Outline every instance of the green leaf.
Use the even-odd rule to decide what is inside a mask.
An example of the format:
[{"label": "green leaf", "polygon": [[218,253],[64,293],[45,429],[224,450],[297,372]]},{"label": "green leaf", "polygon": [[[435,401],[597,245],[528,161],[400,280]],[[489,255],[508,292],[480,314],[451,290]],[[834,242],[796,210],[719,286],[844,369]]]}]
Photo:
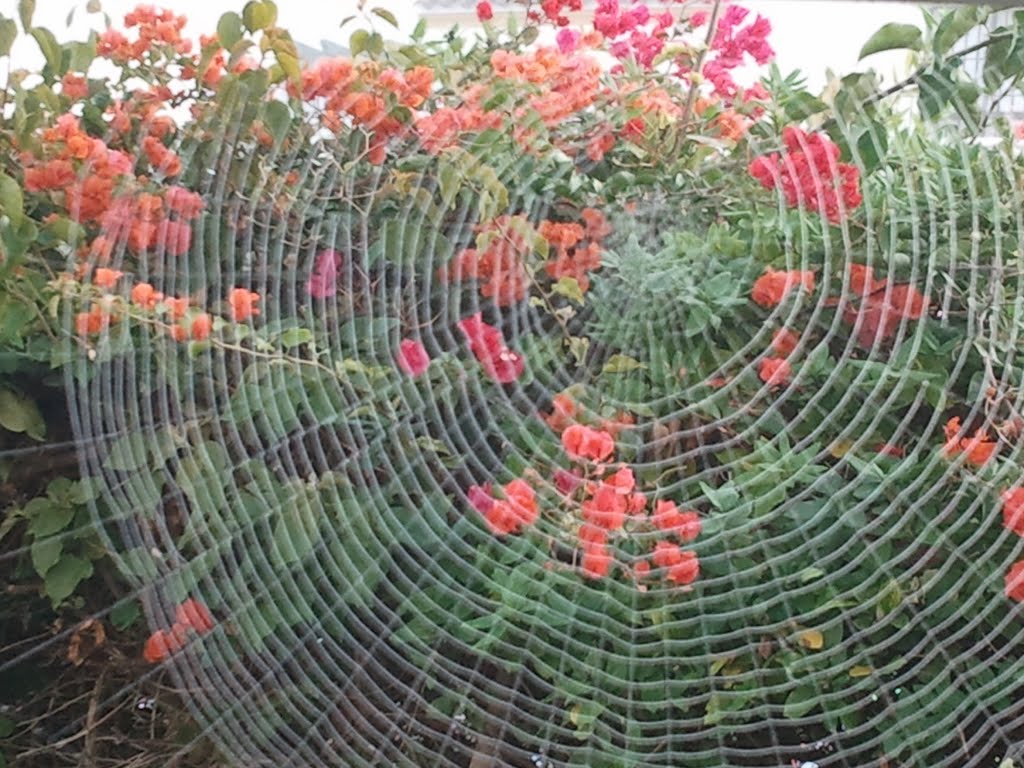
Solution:
[{"label": "green leaf", "polygon": [[136,432],[117,439],[112,445],[103,466],[108,470],[117,471],[133,471],[144,465],[146,461],[146,452],[144,436],[140,433]]},{"label": "green leaf", "polygon": [[44,28],[38,27],[30,30],[29,34],[36,40],[54,77],[58,78],[64,73],[62,65],[62,52],[61,47],[53,33]]},{"label": "green leaf", "polygon": [[280,335],[279,340],[282,346],[287,349],[311,342],[314,338],[314,334],[308,328],[292,328],[285,331]]},{"label": "green leaf", "polygon": [[141,614],[138,602],[134,600],[129,600],[118,604],[110,611],[110,620],[114,627],[120,630],[128,629],[135,622]]},{"label": "green leaf", "polygon": [[373,8],[370,12],[386,21],[397,29],[399,25],[397,20],[393,13],[383,8]]},{"label": "green leaf", "polygon": [[0,213],[6,214],[13,221],[20,221],[24,216],[24,206],[22,188],[12,177],[0,172]]},{"label": "green leaf", "polygon": [[933,42],[933,49],[936,54],[942,55],[948,52],[956,42],[972,29],[985,21],[989,13],[987,8],[965,5],[957,8],[946,15],[938,25]]},{"label": "green leaf", "polygon": [[40,440],[44,438],[46,427],[45,422],[35,402],[27,397],[9,390],[3,389],[0,393],[0,427],[15,433],[24,433],[35,439]]},{"label": "green leaf", "polygon": [[92,562],[71,554],[63,557],[48,571],[44,580],[44,589],[55,607],[61,603],[73,593],[81,581],[91,576],[93,572]]},{"label": "green leaf", "polygon": [[614,354],[603,366],[602,373],[609,374],[613,374],[622,373],[634,370],[648,368],[645,364],[629,356],[621,354]]},{"label": "green leaf", "polygon": [[247,29],[252,32],[269,29],[276,24],[278,11],[276,5],[269,0],[250,0],[243,9],[242,18]]},{"label": "green leaf", "polygon": [[11,736],[15,730],[15,725],[14,721],[6,717],[0,717],[0,739],[5,739]]},{"label": "green leaf", "polygon": [[577,279],[570,276],[562,276],[556,283],[552,285],[552,291],[580,305],[584,305],[584,296]]},{"label": "green leaf", "polygon": [[921,50],[922,31],[913,25],[892,22],[884,25],[865,43],[859,54],[859,60],[870,55],[887,50],[902,49]]},{"label": "green leaf", "polygon": [[71,522],[75,513],[75,509],[73,505],[58,503],[48,497],[38,497],[28,502],[24,508],[24,515],[29,521],[28,531],[38,538],[50,536],[64,530]]},{"label": "green leaf", "polygon": [[785,717],[792,719],[800,718],[808,713],[817,706],[818,702],[819,693],[816,687],[812,685],[801,685],[790,692],[785,701],[783,711]]},{"label": "green leaf", "polygon": [[24,32],[28,32],[32,26],[32,20],[36,6],[36,0],[19,0],[18,7],[18,12]]},{"label": "green leaf", "polygon": [[231,50],[243,37],[242,19],[236,12],[227,12],[221,16],[217,26],[218,42],[225,48]]},{"label": "green leaf", "polygon": [[291,125],[292,117],[291,111],[287,105],[279,101],[270,101],[265,105],[263,120],[268,131],[276,142],[281,142],[286,136]]},{"label": "green leaf", "polygon": [[31,545],[30,552],[33,566],[40,577],[44,578],[49,571],[60,559],[63,549],[63,544],[58,536],[35,540]]},{"label": "green leaf", "polygon": [[14,20],[0,16],[0,56],[4,56],[9,54],[14,41],[18,36],[17,26]]}]

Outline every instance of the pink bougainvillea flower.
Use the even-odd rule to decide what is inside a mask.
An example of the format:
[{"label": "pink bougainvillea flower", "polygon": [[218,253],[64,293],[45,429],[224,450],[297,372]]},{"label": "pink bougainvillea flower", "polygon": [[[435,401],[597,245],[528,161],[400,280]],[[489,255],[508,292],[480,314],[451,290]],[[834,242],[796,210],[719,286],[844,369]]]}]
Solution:
[{"label": "pink bougainvillea flower", "polygon": [[570,458],[579,459],[587,459],[600,462],[607,460],[612,454],[615,446],[614,440],[610,434],[601,430],[597,430],[578,424],[573,424],[566,428],[561,437],[562,444]]},{"label": "pink bougainvillea flower", "polygon": [[482,321],[481,312],[461,320],[457,325],[469,344],[470,348],[488,376],[496,382],[505,384],[515,381],[525,371],[525,363],[522,356],[507,347],[500,330]]},{"label": "pink bougainvillea flower", "polygon": [[403,339],[400,344],[396,360],[398,366],[402,372],[412,377],[420,376],[429,368],[430,358],[423,344],[417,340],[411,339]]},{"label": "pink bougainvillea flower", "polygon": [[1003,520],[1003,526],[1019,535],[1024,536],[1024,486],[1004,491],[1000,496],[1003,506],[1002,512]]},{"label": "pink bougainvillea flower", "polygon": [[582,482],[582,478],[578,469],[569,471],[559,468],[554,473],[553,479],[556,489],[563,495],[568,496],[575,492]]},{"label": "pink bougainvillea flower", "polygon": [[477,17],[480,21],[490,21],[493,17],[493,9],[491,3],[486,0],[482,0],[478,2],[475,9]]},{"label": "pink bougainvillea flower", "polygon": [[314,298],[323,299],[336,295],[338,271],[342,260],[342,254],[330,249],[319,252],[315,258],[313,270],[307,282],[307,293]]},{"label": "pink bougainvillea flower", "polygon": [[561,53],[566,54],[570,54],[575,51],[579,44],[582,36],[579,31],[565,27],[559,30],[556,36],[556,42]]},{"label": "pink bougainvillea flower", "polygon": [[1024,559],[1014,563],[1008,571],[1005,577],[1005,585],[1004,590],[1006,597],[1019,602],[1024,602]]},{"label": "pink bougainvillea flower", "polygon": [[486,483],[483,487],[474,485],[467,490],[467,498],[471,506],[477,511],[484,515],[488,513],[494,504],[495,500],[492,494],[492,487],[490,483]]}]

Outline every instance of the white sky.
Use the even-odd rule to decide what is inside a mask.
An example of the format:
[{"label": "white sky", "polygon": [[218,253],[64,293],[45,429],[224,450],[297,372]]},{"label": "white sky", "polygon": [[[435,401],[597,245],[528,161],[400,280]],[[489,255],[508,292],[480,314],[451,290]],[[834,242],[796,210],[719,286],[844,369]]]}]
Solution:
[{"label": "white sky", "polygon": [[[922,15],[917,8],[897,3],[830,0],[741,0],[743,5],[769,18],[774,26],[771,41],[777,53],[777,61],[785,74],[797,67],[806,73],[812,89],[823,86],[826,66],[837,72],[853,71],[857,66],[857,54],[864,41],[882,24],[892,21],[919,23]],[[278,0],[280,23],[299,41],[318,48],[321,38],[345,43],[353,27],[338,28],[342,19],[356,12],[356,0]],[[50,28],[61,41],[83,37],[89,26],[102,27],[102,16],[86,16],[84,0],[37,0],[35,23]],[[148,0],[152,4],[169,7],[188,16],[190,23],[188,30],[193,36],[214,31],[220,15],[229,10],[241,11],[243,0]],[[407,32],[416,22],[415,0],[367,0],[366,7],[381,6],[392,10]],[[36,67],[42,60],[33,40],[19,40],[14,52],[14,67]],[[876,55],[867,61],[884,74],[905,70],[905,56],[898,53]],[[137,4],[137,0],[102,0],[103,8],[119,27],[125,13]],[[16,17],[17,0],[0,0],[0,12],[9,17]],[[71,9],[77,9],[75,22],[70,29],[66,26],[66,18]],[[504,0],[491,0],[495,10],[501,11]],[[375,20],[381,32],[387,33],[387,24]]]}]

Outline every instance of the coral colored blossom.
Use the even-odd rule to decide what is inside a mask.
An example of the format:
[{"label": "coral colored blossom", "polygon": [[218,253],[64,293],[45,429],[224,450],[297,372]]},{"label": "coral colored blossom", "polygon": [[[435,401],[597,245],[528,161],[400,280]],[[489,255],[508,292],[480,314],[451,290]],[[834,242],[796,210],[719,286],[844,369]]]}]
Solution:
[{"label": "coral colored blossom", "polygon": [[752,288],[751,299],[761,307],[768,308],[779,305],[792,288],[802,286],[806,292],[813,292],[815,287],[815,276],[813,271],[801,271],[797,270],[781,271],[767,267],[764,273],[755,282]]},{"label": "coral colored blossom", "polygon": [[614,560],[607,546],[588,546],[583,550],[583,554],[580,561],[580,566],[582,571],[585,576],[591,579],[597,579],[605,577],[610,573]]},{"label": "coral colored blossom", "polygon": [[524,480],[515,479],[503,487],[504,499],[496,499],[484,515],[486,522],[494,534],[501,535],[514,533],[535,522],[539,513],[534,491]]},{"label": "coral colored blossom", "polygon": [[400,343],[396,359],[397,365],[402,372],[412,377],[416,377],[425,373],[430,364],[430,358],[423,344],[417,340],[411,339],[404,339]]},{"label": "coral colored blossom", "polygon": [[552,412],[543,418],[550,428],[556,432],[560,433],[566,428],[575,422],[577,414],[577,407],[575,401],[568,395],[564,393],[558,393],[552,399]]},{"label": "coral colored blossom", "polygon": [[783,328],[776,331],[773,335],[771,345],[772,350],[776,352],[779,356],[787,357],[793,353],[798,345],[801,339],[800,335],[786,328]]},{"label": "coral colored blossom", "polygon": [[200,313],[193,317],[189,326],[189,334],[192,340],[200,341],[208,339],[211,333],[213,324],[211,315],[207,313]]},{"label": "coral colored blossom", "polygon": [[690,584],[699,576],[699,566],[696,554],[691,551],[683,551],[678,545],[665,541],[658,541],[656,545],[651,558],[658,567],[666,570],[666,578],[680,585]]},{"label": "coral colored blossom", "polygon": [[1004,592],[1007,597],[1019,602],[1024,602],[1024,559],[1016,562],[1011,566],[1006,574]]},{"label": "coral colored blossom", "polygon": [[318,299],[324,299],[335,295],[337,291],[337,278],[342,259],[342,254],[334,250],[327,249],[318,253],[314,261],[314,267],[310,276],[307,281],[307,293],[312,297]]},{"label": "coral colored blossom", "polygon": [[190,628],[200,634],[210,631],[214,628],[215,622],[209,610],[205,604],[190,597],[176,608],[176,624]]},{"label": "coral colored blossom", "polygon": [[97,287],[109,289],[114,287],[119,279],[124,275],[123,271],[100,267],[96,269],[93,275],[92,281]]},{"label": "coral colored blossom", "polygon": [[685,542],[692,541],[699,536],[701,528],[701,522],[698,514],[693,511],[680,512],[674,501],[666,500],[660,500],[656,502],[652,521],[659,530],[674,534]]},{"label": "coral colored blossom", "polygon": [[143,657],[148,663],[158,663],[166,659],[172,654],[183,647],[186,635],[186,627],[178,623],[168,630],[161,629],[152,633],[145,643]]},{"label": "coral colored blossom", "polygon": [[563,447],[571,458],[580,459],[587,459],[599,462],[607,460],[613,453],[615,446],[612,436],[605,431],[597,430],[578,424],[570,425],[562,434],[561,439]]},{"label": "coral colored blossom", "polygon": [[785,358],[768,357],[761,360],[759,371],[759,378],[764,382],[772,386],[784,386],[789,383],[792,372],[789,362]]},{"label": "coral colored blossom", "polygon": [[1003,492],[1000,497],[1002,505],[1003,526],[1019,535],[1024,536],[1024,487],[1017,487]]},{"label": "coral colored blossom", "polygon": [[229,291],[227,299],[230,307],[230,315],[233,322],[243,322],[254,316],[260,315],[260,310],[255,306],[261,299],[260,294],[244,288],[234,288]]},{"label": "coral colored blossom", "polygon": [[582,483],[582,478],[578,469],[569,471],[559,468],[554,472],[553,481],[556,488],[562,495],[567,496],[573,494]]},{"label": "coral colored blossom", "polygon": [[132,287],[130,295],[132,303],[146,310],[151,310],[164,299],[164,295],[156,290],[150,283],[139,283]]}]

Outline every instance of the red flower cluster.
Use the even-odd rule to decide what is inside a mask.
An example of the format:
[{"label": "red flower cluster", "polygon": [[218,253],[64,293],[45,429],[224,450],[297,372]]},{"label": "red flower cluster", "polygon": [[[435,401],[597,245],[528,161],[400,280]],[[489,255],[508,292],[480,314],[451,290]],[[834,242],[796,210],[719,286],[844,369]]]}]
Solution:
[{"label": "red flower cluster", "polygon": [[539,512],[534,490],[523,480],[518,478],[503,486],[500,498],[494,497],[490,486],[473,486],[468,490],[467,496],[472,506],[482,514],[492,532],[497,535],[506,535],[519,532],[536,522]]},{"label": "red flower cluster", "polygon": [[529,21],[539,22],[545,19],[561,28],[569,25],[570,21],[566,13],[580,11],[582,7],[582,0],[543,0],[540,4],[540,11],[533,9],[528,12]]},{"label": "red flower cluster", "polygon": [[141,61],[145,55],[160,47],[168,47],[178,54],[188,54],[192,49],[192,41],[182,37],[181,33],[187,23],[187,19],[168,10],[155,8],[151,5],[139,5],[125,16],[124,23],[127,29],[138,28],[137,40],[131,41],[120,31],[112,28],[102,32],[97,41],[97,55],[122,65],[134,61]]},{"label": "red flower cluster", "polygon": [[[767,39],[772,29],[769,20],[759,15],[750,24],[740,27],[750,11],[737,5],[729,5],[719,20],[710,48],[710,53],[702,70],[702,74],[712,85],[717,95],[730,99],[738,95],[739,90],[732,76],[732,71],[743,65],[748,54],[759,65],[767,64],[775,55]],[[707,13],[700,12],[691,16],[691,24],[695,29],[704,25],[708,19]]]},{"label": "red flower cluster", "polygon": [[764,383],[768,384],[772,387],[784,386],[789,383],[792,373],[791,367],[787,359],[774,357],[766,357],[761,360],[759,371],[759,377]]},{"label": "red flower cluster", "polygon": [[875,278],[872,268],[852,263],[849,267],[850,286],[853,294],[860,301],[847,307],[843,314],[844,321],[852,325],[860,324],[855,338],[862,347],[869,348],[894,336],[903,320],[919,320],[928,308],[929,300],[910,284],[898,284],[888,285],[888,280]]},{"label": "red flower cluster", "polygon": [[417,377],[426,372],[430,363],[430,358],[423,344],[417,340],[408,338],[401,340],[396,358],[397,365],[402,372],[411,377]]},{"label": "red flower cluster", "polygon": [[492,298],[498,306],[508,306],[523,300],[526,295],[530,280],[525,263],[526,256],[532,252],[535,232],[524,215],[503,215],[481,228],[476,240],[477,247],[464,250],[455,257],[451,264],[441,270],[439,278],[453,280],[474,279],[478,281],[480,293],[486,298]]},{"label": "red flower cluster", "polygon": [[811,134],[789,125],[783,131],[783,141],[787,151],[756,158],[749,166],[749,173],[767,189],[780,189],[788,206],[820,211],[831,223],[838,223],[847,214],[859,206],[862,200],[859,184],[859,171],[855,165],[837,162],[841,151],[824,133]]},{"label": "red flower cluster", "polygon": [[618,0],[598,0],[594,16],[594,28],[611,41],[610,52],[619,60],[632,60],[646,69],[652,67],[654,60],[663,50],[668,36],[667,30],[675,24],[675,18],[669,10],[653,17],[646,3],[634,3],[630,8],[623,10],[620,6]]},{"label": "red flower cluster", "polygon": [[998,448],[998,443],[990,439],[987,432],[983,429],[976,430],[973,437],[961,437],[962,428],[960,417],[955,417],[948,420],[944,428],[946,441],[943,452],[947,458],[951,458],[963,452],[967,462],[975,466],[981,466],[988,462],[995,454]]},{"label": "red flower cluster", "polygon": [[500,330],[482,321],[481,312],[466,318],[458,322],[458,327],[465,337],[472,351],[488,376],[496,382],[505,384],[515,381],[525,370],[525,362],[521,356],[507,347]]},{"label": "red flower cluster", "polygon": [[143,656],[147,662],[158,663],[184,646],[190,631],[202,634],[213,630],[215,623],[208,609],[203,603],[190,598],[179,605],[176,611],[175,621],[169,630],[156,630],[147,640],[144,647]]},{"label": "red flower cluster", "polygon": [[554,281],[569,276],[576,280],[582,292],[586,292],[590,285],[589,274],[600,269],[601,263],[602,241],[612,231],[605,218],[599,210],[592,208],[584,208],[580,214],[584,224],[562,222],[542,221],[538,229],[540,234],[554,251],[545,267],[546,272]]},{"label": "red flower cluster", "polygon": [[387,142],[404,130],[402,114],[419,108],[429,96],[433,85],[433,70],[425,66],[415,66],[404,72],[391,68],[383,69],[375,62],[367,61],[354,62],[348,58],[338,57],[319,60],[302,72],[300,94],[305,100],[322,102],[321,113],[325,127],[339,132],[347,121],[368,131],[368,158],[371,163],[380,164],[385,160]]},{"label": "red flower cluster", "polygon": [[[1019,535],[1024,537],[1024,488],[1016,487],[1005,491],[1001,494],[1003,523],[1004,527]],[[1019,560],[1012,565],[1005,576],[1005,585],[1004,589],[1006,597],[1019,602],[1024,602],[1024,560]]]},{"label": "red flower cluster", "polygon": [[768,308],[779,305],[792,288],[800,285],[809,293],[814,291],[815,285],[815,276],[813,271],[801,271],[795,270],[781,271],[766,267],[764,274],[757,279],[752,288],[751,299],[761,307]]},{"label": "red flower cluster", "polygon": [[[648,497],[637,489],[633,470],[623,464],[614,469],[607,463],[614,459],[615,439],[607,430],[590,427],[575,420],[580,411],[565,393],[555,396],[553,413],[547,417],[548,424],[561,434],[561,443],[571,461],[587,463],[571,470],[557,469],[554,475],[554,484],[567,503],[577,504],[582,520],[577,534],[581,551],[580,567],[584,576],[591,579],[603,578],[609,574],[615,562],[609,539],[625,529],[628,520],[636,521],[630,526],[658,530],[685,543],[698,537],[701,527],[699,516],[695,511],[680,511],[674,501],[658,500],[649,519],[644,519]],[[678,585],[688,584],[698,576],[697,559],[693,552],[684,552],[668,541],[660,541],[654,552],[655,563],[668,569],[666,579]],[[650,563],[641,560],[633,569],[638,578],[650,572]],[[667,549],[675,548],[675,554],[667,554]]]}]

